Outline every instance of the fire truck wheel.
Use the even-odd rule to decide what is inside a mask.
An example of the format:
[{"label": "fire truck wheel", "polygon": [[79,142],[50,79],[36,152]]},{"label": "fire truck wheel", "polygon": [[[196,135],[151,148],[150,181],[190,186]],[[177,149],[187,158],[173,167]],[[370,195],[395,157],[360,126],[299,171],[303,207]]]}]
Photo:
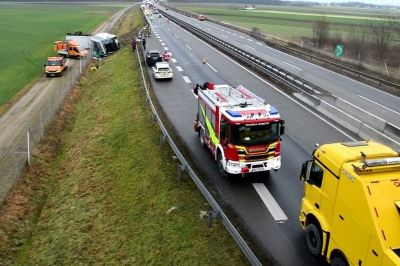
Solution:
[{"label": "fire truck wheel", "polygon": [[331,264],[329,265],[334,266],[348,266],[348,263],[342,256],[338,255],[339,256],[335,256],[331,261]]},{"label": "fire truck wheel", "polygon": [[321,231],[318,226],[313,223],[310,223],[306,228],[306,241],[307,247],[311,254],[315,256],[319,256],[321,254],[322,244],[322,236]]},{"label": "fire truck wheel", "polygon": [[226,171],[224,170],[223,165],[223,158],[221,153],[219,152],[217,156],[217,160],[218,170],[223,177],[228,178],[228,175]]},{"label": "fire truck wheel", "polygon": [[204,131],[201,127],[200,129],[199,134],[200,143],[202,147],[203,147],[207,146],[205,145],[204,136]]}]

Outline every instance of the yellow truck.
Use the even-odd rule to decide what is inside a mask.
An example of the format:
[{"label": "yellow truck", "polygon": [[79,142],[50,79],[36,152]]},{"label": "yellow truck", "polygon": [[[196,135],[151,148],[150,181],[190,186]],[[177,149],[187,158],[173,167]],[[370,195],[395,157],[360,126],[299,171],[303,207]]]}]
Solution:
[{"label": "yellow truck", "polygon": [[304,189],[304,196],[301,203],[301,209],[299,217],[301,225],[305,232],[306,244],[309,251],[315,256],[325,258],[327,262],[334,266],[356,265],[361,266],[391,266],[400,265],[400,154],[387,146],[371,141],[359,141],[328,144],[320,146],[313,152],[313,160],[307,161],[303,164],[300,179],[305,182]]}]

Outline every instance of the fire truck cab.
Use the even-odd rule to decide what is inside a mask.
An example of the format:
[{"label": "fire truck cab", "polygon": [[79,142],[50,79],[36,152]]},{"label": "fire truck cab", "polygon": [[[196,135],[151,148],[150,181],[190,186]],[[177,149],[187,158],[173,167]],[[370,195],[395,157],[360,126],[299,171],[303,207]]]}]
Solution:
[{"label": "fire truck cab", "polygon": [[281,140],[281,136],[284,132],[284,121],[280,117],[278,110],[259,97],[242,86],[233,87],[229,85],[212,85],[207,88],[203,88],[197,91],[198,99],[198,111],[196,119],[194,123],[194,130],[198,133],[201,145],[209,148],[214,157],[217,162],[218,168],[223,176],[234,175],[274,170],[278,170],[281,166],[281,155],[280,150]]}]

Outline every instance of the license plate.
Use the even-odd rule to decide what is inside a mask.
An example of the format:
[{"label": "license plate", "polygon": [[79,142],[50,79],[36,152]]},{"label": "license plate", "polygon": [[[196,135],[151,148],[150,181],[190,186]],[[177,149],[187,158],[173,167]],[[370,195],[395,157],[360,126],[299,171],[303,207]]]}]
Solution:
[{"label": "license plate", "polygon": [[264,167],[256,167],[258,168],[254,168],[250,169],[253,171],[251,172],[257,172],[264,171]]}]

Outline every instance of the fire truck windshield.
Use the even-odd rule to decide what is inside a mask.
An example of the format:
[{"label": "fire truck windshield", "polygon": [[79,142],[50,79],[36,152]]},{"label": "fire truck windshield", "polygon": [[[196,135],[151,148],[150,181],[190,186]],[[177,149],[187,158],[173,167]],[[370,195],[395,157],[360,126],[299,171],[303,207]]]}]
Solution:
[{"label": "fire truck windshield", "polygon": [[268,144],[275,141],[279,140],[279,123],[270,123],[268,124],[257,124],[235,125],[232,126],[231,136],[231,140],[232,144],[237,145],[243,145],[247,146],[256,145]]}]

